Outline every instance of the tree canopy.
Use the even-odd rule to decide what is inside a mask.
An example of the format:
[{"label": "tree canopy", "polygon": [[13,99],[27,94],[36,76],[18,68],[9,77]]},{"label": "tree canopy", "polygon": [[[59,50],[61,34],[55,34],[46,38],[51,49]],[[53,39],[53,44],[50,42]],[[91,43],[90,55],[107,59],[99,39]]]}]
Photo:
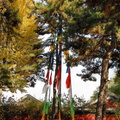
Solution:
[{"label": "tree canopy", "polygon": [[[44,32],[58,35],[58,40],[62,42],[63,48],[62,50],[70,50],[72,54],[69,56],[67,62],[72,66],[80,64],[84,66],[85,68],[86,69],[82,71],[82,74],[78,74],[78,76],[81,76],[84,81],[91,80],[91,81],[95,81],[96,79],[91,75],[94,74],[100,74],[101,78],[100,90],[99,92],[97,112],[99,114],[96,119],[105,119],[104,117],[104,105],[106,97],[106,93],[108,82],[108,72],[110,67],[117,67],[119,62],[119,60],[118,56],[120,52],[120,48],[119,44],[120,40],[119,35],[120,30],[119,27],[119,9],[118,9],[120,5],[118,0],[114,1],[113,0],[107,1],[96,1],[92,0],[90,1],[88,0],[84,1],[80,0],[68,1],[67,0],[61,1],[56,1],[46,0],[37,4],[38,21],[43,25],[44,23]],[[38,29],[38,32],[41,33],[41,29]]]},{"label": "tree canopy", "polygon": [[41,41],[42,40],[38,39],[38,36],[35,32],[35,31],[37,27],[36,20],[35,21],[36,16],[35,15],[31,15],[32,9],[34,5],[32,0],[17,0],[13,1],[7,0],[3,0],[0,2],[1,6],[0,19],[1,24],[0,29],[0,52],[0,74],[0,88],[4,89],[8,88],[12,91],[14,91],[18,89],[22,91],[24,87],[29,85],[28,77],[37,71],[37,67],[42,61],[39,56],[42,51],[42,48],[36,48],[36,45],[43,46],[41,45]]},{"label": "tree canopy", "polygon": [[[1,36],[0,41],[0,57],[0,88],[8,88],[12,90],[20,89],[28,85],[28,77],[32,74],[36,72],[38,67],[42,61],[40,54],[42,51],[42,40],[38,39],[38,35],[43,35],[50,34],[52,38],[45,40],[44,47],[50,46],[50,51],[44,54],[46,59],[44,65],[48,66],[48,69],[53,69],[53,62],[56,58],[56,71],[58,68],[58,53],[64,51],[65,55],[66,62],[69,66],[73,66],[82,65],[85,69],[82,70],[82,74],[76,74],[79,76],[85,81],[94,81],[97,79],[91,75],[95,74],[99,74],[101,76],[100,91],[99,89],[97,109],[96,120],[105,119],[105,108],[104,104],[106,99],[106,92],[108,85],[108,78],[109,68],[116,67],[117,69],[117,76],[119,80],[120,44],[120,14],[119,10],[120,4],[119,0],[112,0],[106,1],[98,0],[100,1],[90,0],[53,0],[43,0],[34,4],[32,0],[2,0],[0,3],[0,32]],[[57,72],[54,74],[57,75]],[[50,63],[52,59],[52,63]]]}]

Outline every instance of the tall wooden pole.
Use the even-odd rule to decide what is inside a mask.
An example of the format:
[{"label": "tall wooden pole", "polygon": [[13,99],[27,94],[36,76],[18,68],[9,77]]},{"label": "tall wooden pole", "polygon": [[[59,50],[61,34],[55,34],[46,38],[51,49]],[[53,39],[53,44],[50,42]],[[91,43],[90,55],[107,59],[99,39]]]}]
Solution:
[{"label": "tall wooden pole", "polygon": [[60,26],[59,24],[58,31],[58,45],[59,49],[58,53],[59,51],[59,56],[58,61],[59,59],[58,64],[60,72],[60,76],[58,88],[58,120],[61,120],[61,82],[62,78],[61,80],[62,76],[62,38],[61,40],[62,36],[62,24],[61,15],[60,14],[58,15]]},{"label": "tall wooden pole", "polygon": [[[55,73],[53,87],[53,99],[52,114],[52,120],[54,120],[55,115],[58,114],[58,119],[61,120],[61,72],[62,66],[61,68],[62,62],[62,57],[61,59],[62,54],[61,50],[62,52],[62,41],[59,39],[62,33],[62,23],[58,28],[56,34],[57,32],[57,40],[55,44],[56,46],[55,51],[56,49],[55,55],[56,53],[56,62]],[[56,82],[58,70],[60,71],[60,77],[58,81],[59,81],[58,86],[58,96],[57,95],[56,86]],[[58,101],[58,106],[56,110],[56,104]],[[60,15],[58,16],[59,18],[59,22],[60,20]],[[56,101],[56,97],[59,97],[57,99]]]},{"label": "tall wooden pole", "polygon": [[56,106],[56,80],[58,68],[58,64],[57,66],[58,62],[58,44],[56,42],[56,48],[55,46],[56,54],[56,64],[55,73],[53,85],[53,98],[52,111],[52,117],[51,115],[52,120],[54,120],[55,116]]},{"label": "tall wooden pole", "polygon": [[62,69],[62,56],[61,58],[62,54],[62,51],[61,53],[62,48],[62,44],[60,40],[59,45],[59,58],[60,56],[59,60],[60,59],[59,63],[58,67],[59,65],[60,75],[59,83],[58,90],[58,120],[61,120],[61,84],[62,80],[61,82],[62,78],[61,80],[62,76],[62,71],[61,73]]}]

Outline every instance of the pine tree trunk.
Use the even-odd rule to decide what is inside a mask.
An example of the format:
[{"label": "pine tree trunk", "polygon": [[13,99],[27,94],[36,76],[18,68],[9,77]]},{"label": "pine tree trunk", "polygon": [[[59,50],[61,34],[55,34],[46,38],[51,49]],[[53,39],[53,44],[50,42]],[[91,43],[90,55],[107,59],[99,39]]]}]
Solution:
[{"label": "pine tree trunk", "polygon": [[102,69],[101,80],[100,89],[98,97],[98,99],[96,111],[96,120],[107,120],[105,119],[106,117],[105,118],[106,114],[106,106],[105,101],[106,103],[106,92],[108,84],[108,68],[109,62],[108,55],[104,60],[103,58]]},{"label": "pine tree trunk", "polygon": [[100,90],[98,96],[98,100],[96,110],[96,116],[95,120],[106,120],[106,103],[107,93],[106,95],[108,84],[108,80],[109,66],[109,61],[111,58],[113,51],[115,47],[116,36],[114,34],[110,36],[112,37],[111,44],[107,50],[106,54],[103,59],[102,64],[101,80],[100,86]]}]

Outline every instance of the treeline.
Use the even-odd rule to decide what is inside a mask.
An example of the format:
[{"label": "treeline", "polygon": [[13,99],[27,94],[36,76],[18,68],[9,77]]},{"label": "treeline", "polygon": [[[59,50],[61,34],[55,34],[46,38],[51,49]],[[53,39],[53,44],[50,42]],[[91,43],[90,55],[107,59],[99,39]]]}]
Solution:
[{"label": "treeline", "polygon": [[[105,119],[105,108],[106,94],[109,82],[108,77],[110,67],[111,68],[116,68],[116,78],[119,79],[120,75],[120,25],[120,11],[119,13],[120,4],[119,0],[113,0],[105,1],[101,0],[97,1],[93,0],[60,0],[62,1],[54,0],[44,0],[37,2],[37,3],[31,0],[1,0],[0,3],[0,54],[0,91],[8,89],[14,93],[17,89],[24,91],[23,87],[27,86],[34,85],[35,80],[31,82],[30,75],[34,74],[43,66],[48,66],[51,70],[53,66],[49,66],[49,56],[56,55],[56,49],[59,42],[62,46],[61,52],[65,52],[65,59],[67,64],[71,67],[79,65],[82,65],[85,69],[82,70],[82,74],[76,74],[79,76],[85,81],[95,81],[96,79],[92,74],[98,74],[101,76],[99,93],[98,96],[98,101],[96,109],[96,120]],[[47,40],[44,42],[37,36],[41,35],[45,35],[50,34],[52,38]],[[51,52],[43,53],[43,49],[49,46],[53,51]],[[54,58],[54,60],[58,58]],[[2,93],[1,91],[0,97]]]}]

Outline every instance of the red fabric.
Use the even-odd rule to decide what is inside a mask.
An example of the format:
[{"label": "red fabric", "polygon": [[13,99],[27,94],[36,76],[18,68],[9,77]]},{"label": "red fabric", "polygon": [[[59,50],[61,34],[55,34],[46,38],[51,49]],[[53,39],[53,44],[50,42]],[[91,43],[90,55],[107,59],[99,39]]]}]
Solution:
[{"label": "red fabric", "polygon": [[50,77],[50,78],[48,82],[48,85],[52,85],[52,71]]},{"label": "red fabric", "polygon": [[47,71],[46,78],[49,79],[49,71]]},{"label": "red fabric", "polygon": [[61,69],[59,65],[56,78],[56,88],[58,89],[59,84],[59,80],[61,80]]},{"label": "red fabric", "polygon": [[[85,115],[75,115],[75,120],[95,120],[95,115],[93,114],[89,114]],[[106,115],[106,120],[119,120],[117,117],[109,115]]]},{"label": "red fabric", "polygon": [[110,101],[110,100],[106,102],[106,107],[111,108],[115,108],[119,107],[117,104],[112,101]]},{"label": "red fabric", "polygon": [[84,120],[88,119],[89,120],[95,120],[95,115],[92,115],[88,114],[86,115],[75,115],[75,120]]},{"label": "red fabric", "polygon": [[56,87],[58,90],[59,81],[60,80],[56,80]]},{"label": "red fabric", "polygon": [[106,115],[106,120],[119,120],[117,117],[109,115]]},{"label": "red fabric", "polygon": [[58,69],[56,79],[59,79],[57,80],[61,79],[61,70],[59,65]]},{"label": "red fabric", "polygon": [[[74,115],[75,120],[95,120],[95,115],[93,114],[89,114],[85,115]],[[24,120],[28,120],[32,117],[28,116],[24,117],[18,116],[16,116],[12,119],[15,120],[20,120],[20,119]],[[110,115],[106,115],[106,120],[119,120],[117,117]],[[67,119],[65,120],[69,120],[71,119]],[[36,120],[38,120],[37,118]],[[40,118],[39,120],[41,120]],[[64,118],[64,117],[63,116],[63,118]]]},{"label": "red fabric", "polygon": [[70,88],[71,84],[71,79],[70,68],[68,71],[68,75],[66,81],[66,88]]}]

